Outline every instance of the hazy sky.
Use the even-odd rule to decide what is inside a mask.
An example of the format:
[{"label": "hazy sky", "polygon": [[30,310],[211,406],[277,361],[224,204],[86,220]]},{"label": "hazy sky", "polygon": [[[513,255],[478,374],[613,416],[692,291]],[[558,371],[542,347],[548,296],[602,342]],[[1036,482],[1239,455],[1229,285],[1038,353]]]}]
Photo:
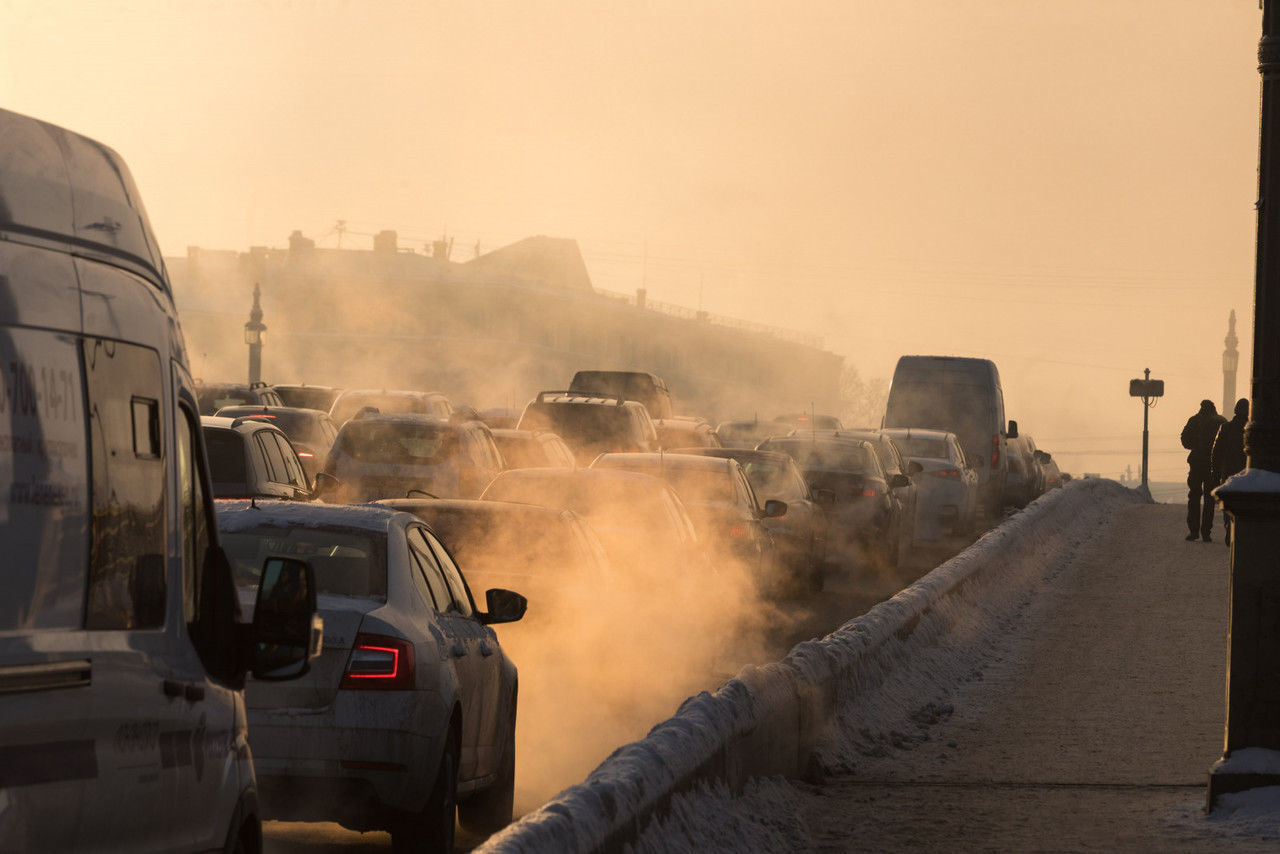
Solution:
[{"label": "hazy sky", "polygon": [[294,228],[333,246],[335,220],[349,222],[348,246],[368,243],[355,233],[395,228],[405,243],[456,234],[455,258],[532,234],[576,237],[598,287],[629,292],[645,277],[652,298],[817,332],[867,376],[889,376],[899,353],[990,355],[1002,368],[1010,414],[1073,470],[1117,470],[1136,456],[1071,457],[1073,450],[1135,449],[1142,408],[1127,398],[1127,380],[1149,365],[1171,394],[1153,414],[1153,472],[1166,480],[1185,475],[1175,436],[1201,397],[1221,398],[1220,359],[1228,309],[1241,314],[1242,376],[1248,379],[1256,192],[1259,12],[1256,0],[956,0],[944,4],[853,0],[828,3],[378,2],[371,0],[73,2],[0,0],[0,88],[3,106],[90,134],[119,150],[130,164],[165,252],[283,244]]}]

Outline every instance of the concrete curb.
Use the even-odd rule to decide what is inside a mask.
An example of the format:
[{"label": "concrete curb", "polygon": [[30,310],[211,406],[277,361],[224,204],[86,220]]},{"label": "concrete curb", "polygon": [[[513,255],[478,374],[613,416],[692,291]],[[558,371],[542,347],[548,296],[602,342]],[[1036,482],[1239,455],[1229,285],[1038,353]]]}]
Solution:
[{"label": "concrete curb", "polygon": [[713,693],[703,692],[686,700],[673,717],[656,725],[645,738],[619,748],[586,778],[487,841],[480,852],[590,852],[619,850],[637,838],[650,821],[664,813],[672,796],[701,784],[720,780],[736,791],[752,776],[804,777],[812,771],[816,747],[847,699],[873,691],[893,669],[911,666],[913,657],[935,645],[976,611],[1003,611],[1014,598],[1022,597],[1038,568],[1074,549],[1090,525],[1100,524],[1119,506],[1151,500],[1110,480],[1084,479],[1048,493],[982,537],[975,545],[825,638],[799,644],[781,661],[746,669]]}]

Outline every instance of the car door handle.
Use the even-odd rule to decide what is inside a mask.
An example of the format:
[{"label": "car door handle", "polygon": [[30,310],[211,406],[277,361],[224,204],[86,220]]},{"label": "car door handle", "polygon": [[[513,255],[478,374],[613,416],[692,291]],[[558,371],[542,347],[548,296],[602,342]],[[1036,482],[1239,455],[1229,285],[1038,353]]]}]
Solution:
[{"label": "car door handle", "polygon": [[495,649],[486,643],[482,643],[479,648],[482,656],[487,657],[494,655]]},{"label": "car door handle", "polygon": [[205,699],[205,686],[198,683],[185,683],[178,680],[164,679],[162,685],[165,696],[174,698],[183,697],[189,702],[196,702]]},{"label": "car door handle", "polygon": [[460,643],[455,643],[450,650],[452,656],[456,658],[464,657],[467,653],[466,648]]}]

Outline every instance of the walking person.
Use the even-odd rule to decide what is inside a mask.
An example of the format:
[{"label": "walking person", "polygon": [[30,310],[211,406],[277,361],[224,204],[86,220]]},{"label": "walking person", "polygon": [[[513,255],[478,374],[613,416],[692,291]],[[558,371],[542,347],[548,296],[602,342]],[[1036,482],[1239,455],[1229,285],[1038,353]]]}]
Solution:
[{"label": "walking person", "polygon": [[[1211,464],[1216,482],[1220,484],[1228,478],[1244,469],[1247,462],[1244,449],[1244,431],[1249,415],[1249,400],[1241,398],[1235,405],[1234,417],[1219,428],[1211,450]],[[1224,511],[1224,531],[1226,544],[1231,545],[1231,529]]]},{"label": "walking person", "polygon": [[1226,421],[1217,412],[1212,400],[1202,400],[1199,411],[1188,420],[1181,434],[1181,443],[1189,452],[1187,459],[1189,466],[1187,523],[1189,531],[1186,541],[1194,541],[1198,538],[1210,543],[1214,512],[1214,499],[1210,493],[1217,485],[1212,464],[1212,448],[1219,429]]}]

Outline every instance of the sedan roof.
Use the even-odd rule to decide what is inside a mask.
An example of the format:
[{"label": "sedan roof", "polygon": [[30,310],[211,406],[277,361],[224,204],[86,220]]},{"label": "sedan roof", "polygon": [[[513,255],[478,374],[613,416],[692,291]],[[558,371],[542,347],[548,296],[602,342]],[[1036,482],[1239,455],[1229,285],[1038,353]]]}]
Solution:
[{"label": "sedan roof", "polygon": [[391,523],[401,512],[390,508],[371,505],[337,505],[288,501],[244,500],[219,499],[215,501],[220,531],[231,531],[248,529],[262,524],[293,527],[341,527],[381,532],[387,531]]}]

